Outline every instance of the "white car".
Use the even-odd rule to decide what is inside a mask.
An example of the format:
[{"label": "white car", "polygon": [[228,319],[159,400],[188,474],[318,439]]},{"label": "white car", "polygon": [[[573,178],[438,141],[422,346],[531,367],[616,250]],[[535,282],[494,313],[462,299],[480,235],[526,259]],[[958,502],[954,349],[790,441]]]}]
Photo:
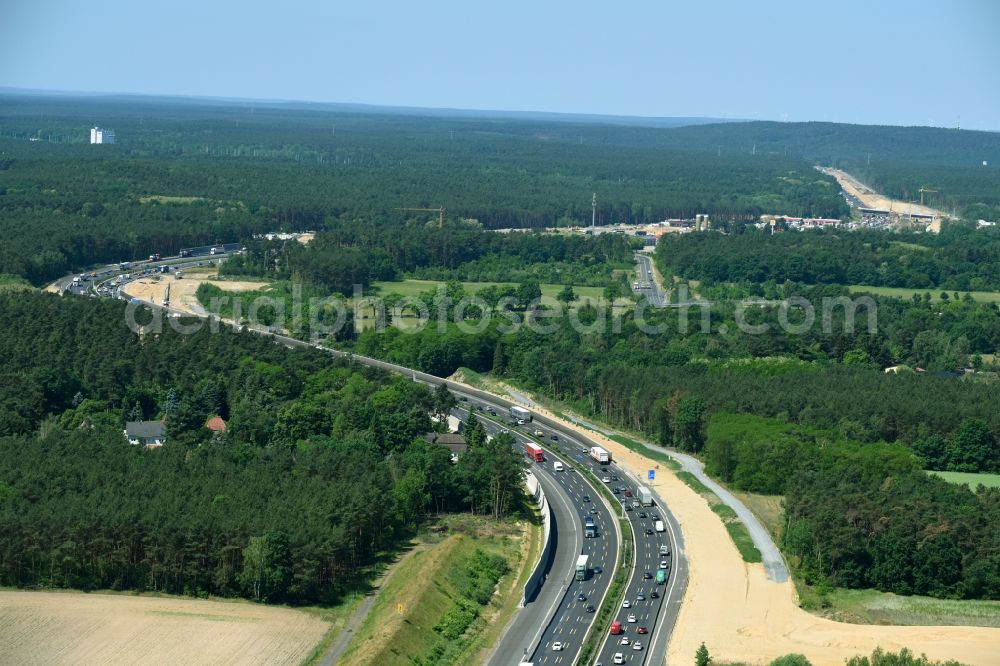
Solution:
[{"label": "white car", "polygon": [[629,614],[627,620],[630,623],[634,623],[638,620],[636,620],[636,615],[634,614]]},{"label": "white car", "polygon": [[627,609],[631,607],[631,603],[628,599],[624,599],[622,604],[622,608]]},{"label": "white car", "polygon": [[668,568],[668,564],[666,560],[661,560],[659,564],[659,568],[662,569],[666,569]]},{"label": "white car", "polygon": [[552,650],[555,651],[562,651],[564,648],[564,644],[558,641],[557,641],[552,644]]},{"label": "white car", "polygon": [[610,477],[606,476],[605,475],[602,479],[602,482],[605,483],[610,483],[611,481]]},{"label": "white car", "polygon": [[638,642],[636,642],[632,645],[632,649],[636,651],[642,650],[643,648],[642,644]]},{"label": "white car", "polygon": [[627,636],[623,636],[620,641],[620,645],[629,645],[630,641],[628,637]]},{"label": "white car", "polygon": [[624,654],[620,652],[614,654],[613,659],[613,664],[624,664],[625,662]]}]

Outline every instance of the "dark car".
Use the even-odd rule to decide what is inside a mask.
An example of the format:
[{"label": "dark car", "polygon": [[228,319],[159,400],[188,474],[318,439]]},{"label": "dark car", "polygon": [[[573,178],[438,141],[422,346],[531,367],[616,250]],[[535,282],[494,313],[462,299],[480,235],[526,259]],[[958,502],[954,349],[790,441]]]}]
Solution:
[{"label": "dark car", "polygon": [[590,502],[591,500],[590,496],[589,495],[585,495],[582,497],[582,501],[585,502]]},{"label": "dark car", "polygon": [[595,608],[592,604],[588,604],[585,610],[586,610],[587,613],[591,613],[595,612]]},{"label": "dark car", "polygon": [[551,439],[554,441],[558,441],[559,439],[558,435],[554,434],[551,434]]},{"label": "dark car", "polygon": [[656,590],[652,590],[649,595],[651,599],[659,598],[659,594]]},{"label": "dark car", "polygon": [[595,566],[591,569],[594,574],[598,574],[602,573],[603,570],[601,566]]},{"label": "dark car", "polygon": [[648,528],[645,529],[645,534],[648,535],[653,535],[654,533],[652,529]]},{"label": "dark car", "polygon": [[612,481],[619,481],[619,477],[616,475],[612,475]]},{"label": "dark car", "polygon": [[620,493],[620,491],[618,487],[614,487],[613,489],[613,493],[616,494],[616,495]]},{"label": "dark car", "polygon": [[588,599],[587,598],[583,593],[580,593],[576,599],[580,602],[584,602]]},{"label": "dark car", "polygon": [[652,575],[651,572],[647,571],[643,573],[643,579],[646,580],[652,579]]}]

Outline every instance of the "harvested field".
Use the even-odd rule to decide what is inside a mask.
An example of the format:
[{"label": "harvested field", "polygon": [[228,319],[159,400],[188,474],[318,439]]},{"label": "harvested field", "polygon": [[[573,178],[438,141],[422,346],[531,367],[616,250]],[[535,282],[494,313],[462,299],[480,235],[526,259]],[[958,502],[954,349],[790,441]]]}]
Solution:
[{"label": "harvested field", "polygon": [[306,658],[328,629],[329,624],[307,613],[290,609],[237,602],[66,592],[0,591],[0,662],[14,664],[297,664]]}]

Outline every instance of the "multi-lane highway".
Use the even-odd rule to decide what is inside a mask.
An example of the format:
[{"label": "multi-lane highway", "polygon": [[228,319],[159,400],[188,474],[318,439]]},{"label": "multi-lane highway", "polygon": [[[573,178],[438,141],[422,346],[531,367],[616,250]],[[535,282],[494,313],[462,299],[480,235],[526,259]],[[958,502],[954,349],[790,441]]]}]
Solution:
[{"label": "multi-lane highway", "polygon": [[[592,492],[594,482],[607,486],[617,501],[613,505],[614,515],[606,520],[617,528],[616,516],[627,518],[633,537],[626,546],[629,550],[626,559],[635,565],[625,570],[627,577],[623,601],[628,600],[628,609],[616,599],[604,600],[617,606],[613,618],[621,624],[622,633],[603,636],[600,650],[587,663],[611,664],[619,653],[624,664],[658,664],[664,661],[667,643],[688,580],[679,525],[660,498],[654,495],[654,507],[639,506],[637,487],[644,484],[613,462],[606,465],[598,464],[588,454],[593,441],[537,413],[534,420],[523,428],[509,428],[521,447],[526,441],[534,440],[546,447],[547,462],[534,467],[538,473],[551,469],[556,459],[563,464],[564,471],[549,473],[561,481],[571,499],[576,498],[581,512],[590,511],[582,496],[588,493],[591,505],[599,498]],[[577,589],[570,578],[564,600],[552,617],[535,649],[527,651],[530,662],[541,664],[573,664],[593,617],[585,610],[594,597],[582,583]],[[472,407],[493,407],[500,415],[511,404],[497,398],[483,399],[484,393],[450,385],[454,393],[471,402]],[[596,539],[585,539],[583,553],[606,557],[606,561],[616,561],[603,553]],[[602,566],[603,586],[609,585],[614,572]],[[603,502],[594,517],[603,519],[608,504]],[[657,584],[657,573],[662,568],[665,581]],[[656,531],[656,520],[663,521],[664,532]],[[605,529],[603,520],[598,525],[599,534]],[[594,548],[587,550],[587,541],[594,542]],[[579,601],[578,594],[584,594],[586,602]],[[552,649],[557,641],[563,650]]]},{"label": "multi-lane highway", "polygon": [[[663,662],[670,630],[673,626],[687,579],[686,567],[681,556],[683,549],[679,527],[659,497],[654,496],[654,507],[632,506],[638,503],[636,488],[641,484],[615,463],[601,465],[592,460],[587,453],[593,442],[541,416],[536,416],[535,424],[544,423],[543,429],[557,433],[560,445],[579,468],[588,470],[609,487],[620,502],[617,512],[627,518],[633,534],[628,559],[635,565],[625,571],[628,576],[624,597],[629,603],[629,608],[618,607],[613,618],[621,623],[623,633],[616,635],[606,635],[602,647],[590,663],[612,664],[616,654],[621,653],[624,664],[658,664]],[[658,585],[655,578],[660,564],[664,559],[668,566],[664,584]],[[655,530],[656,518],[664,520],[665,531],[660,533]],[[670,555],[665,557],[659,555],[662,544],[668,547]],[[619,645],[623,637],[629,638],[629,646]],[[634,642],[640,643],[641,649],[634,649]],[[639,633],[641,627],[645,628],[645,633]],[[644,578],[648,571],[650,579]]]},{"label": "multi-lane highway", "polygon": [[[469,396],[459,390],[455,392],[467,401],[471,412],[479,416],[489,434],[494,435],[502,431],[512,434],[519,450],[523,451],[526,444],[537,443],[543,446],[545,462],[531,462],[531,470],[540,480],[547,479],[557,485],[557,493],[549,500],[556,514],[556,536],[560,548],[573,543],[570,559],[554,565],[548,573],[543,587],[558,589],[557,599],[530,632],[513,628],[502,641],[490,663],[498,665],[517,664],[526,656],[532,664],[574,665],[598,610],[605,599],[618,559],[621,540],[613,507],[594,486],[592,481],[581,475],[575,463],[565,456],[561,455],[541,438],[528,434],[535,429],[529,425],[527,432],[500,422],[508,408],[503,405]],[[576,558],[581,554],[588,555],[588,571],[584,580],[577,580],[575,573]],[[595,521],[596,537],[584,537],[583,522],[587,516]],[[498,413],[497,419],[485,416],[489,407]],[[560,462],[563,470],[557,471],[555,462]]]},{"label": "multi-lane highway", "polygon": [[659,286],[656,281],[653,272],[652,258],[644,253],[637,253],[635,256],[637,261],[636,268],[636,272],[637,276],[633,291],[640,296],[646,296],[653,307],[665,307],[668,303],[668,296]]},{"label": "multi-lane highway", "polygon": [[[160,267],[179,268],[203,264],[207,261],[220,260],[229,253],[240,251],[242,247],[238,242],[184,249],[184,256],[164,257],[157,260],[147,260],[110,264],[75,275],[68,275],[56,281],[52,285],[60,290],[80,295],[112,296],[119,285],[130,279],[134,279],[156,273]],[[123,278],[121,282],[116,281],[119,276]]]},{"label": "multi-lane highway", "polygon": [[[624,597],[631,608],[617,608],[615,617],[624,627],[623,635],[605,635],[598,654],[590,657],[586,663],[610,664],[620,651],[623,664],[661,664],[687,581],[679,527],[663,501],[654,495],[655,508],[631,506],[638,482],[615,464],[599,465],[586,454],[595,442],[557,421],[536,414],[528,433],[510,429],[521,447],[530,439],[546,444],[546,461],[533,467],[537,476],[555,482],[553,498],[558,528],[557,539],[573,539],[575,554],[557,556],[540,595],[541,604],[529,612],[538,621],[529,627],[515,619],[491,662],[500,666],[519,663],[524,657],[536,664],[574,664],[603,602],[618,605],[618,599],[604,599],[612,579],[622,541],[614,511],[627,517],[633,537],[626,545],[625,561],[636,564],[626,569],[627,581]],[[446,384],[453,392],[481,406],[489,405],[504,419],[512,403],[500,397],[421,372],[376,359],[341,352],[266,331],[259,331],[290,347],[314,347],[340,357],[401,374],[430,385]],[[587,579],[576,581],[573,568],[566,565],[582,552],[589,556]],[[598,536],[588,539],[580,537],[583,518],[589,515],[595,519]],[[625,504],[609,503],[593,486],[604,482]],[[655,578],[661,559],[666,559],[666,583],[657,586]],[[666,522],[665,532],[656,532],[651,511]],[[660,546],[669,546],[670,555],[660,558]],[[507,427],[491,421],[491,432]],[[564,471],[555,471],[555,461],[563,462]],[[620,645],[622,636],[629,637],[630,646]],[[588,469],[599,481],[583,476]],[[638,640],[642,649],[633,649],[633,641]],[[639,634],[639,627],[645,627],[648,633]],[[644,577],[647,570],[654,578]],[[173,313],[170,308],[155,307]]]}]

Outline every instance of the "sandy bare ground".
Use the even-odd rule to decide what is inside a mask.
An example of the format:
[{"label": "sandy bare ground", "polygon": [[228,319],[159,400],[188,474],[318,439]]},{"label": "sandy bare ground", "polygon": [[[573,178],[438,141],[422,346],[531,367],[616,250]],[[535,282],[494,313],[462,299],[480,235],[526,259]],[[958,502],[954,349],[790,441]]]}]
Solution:
[{"label": "sandy bare ground", "polygon": [[0,591],[0,663],[21,665],[42,664],[300,664],[328,630],[328,623],[301,611],[246,603],[170,598],[54,592]]},{"label": "sandy bare ground", "polygon": [[170,307],[195,315],[205,315],[205,309],[198,303],[196,292],[201,283],[208,282],[226,291],[246,291],[255,290],[267,286],[267,282],[226,280],[209,280],[210,273],[185,273],[183,279],[178,279],[171,275],[160,275],[159,279],[145,278],[128,283],[122,290],[130,296],[157,304],[163,304],[164,296],[169,285]]},{"label": "sandy bare ground", "polygon": [[799,607],[793,582],[777,583],[768,580],[762,564],[745,564],[720,520],[696,492],[658,464],[598,434],[556,417],[545,409],[534,409],[589,437],[612,452],[613,458],[639,478],[644,478],[649,468],[657,468],[656,481],[651,484],[679,521],[683,533],[689,576],[687,590],[666,656],[669,664],[692,663],[697,649],[703,640],[715,660],[765,663],[787,653],[803,653],[816,666],[842,666],[846,659],[859,654],[868,654],[878,646],[895,652],[904,647],[937,660],[953,659],[976,666],[997,666],[1000,662],[1000,629],[950,626],[885,626],[846,624],[814,616]]},{"label": "sandy bare ground", "polygon": [[816,167],[821,171],[836,178],[844,190],[856,197],[867,207],[880,210],[889,210],[904,216],[911,213],[930,215],[940,218],[950,218],[950,215],[942,211],[918,204],[891,199],[873,191],[848,173],[841,170],[828,167]]}]

